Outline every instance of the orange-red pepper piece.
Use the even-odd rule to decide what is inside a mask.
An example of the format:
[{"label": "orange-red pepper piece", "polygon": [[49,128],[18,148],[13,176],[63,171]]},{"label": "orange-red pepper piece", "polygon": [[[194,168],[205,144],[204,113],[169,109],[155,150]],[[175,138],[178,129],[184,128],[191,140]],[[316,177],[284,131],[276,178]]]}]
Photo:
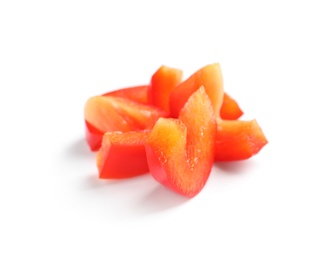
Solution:
[{"label": "orange-red pepper piece", "polygon": [[104,179],[120,179],[134,177],[149,172],[148,166],[146,158],[145,143],[150,131],[137,131],[135,132],[108,132],[104,134],[101,148],[98,152],[96,158],[97,165],[99,172],[99,178]]},{"label": "orange-red pepper piece", "polygon": [[216,121],[214,111],[212,107],[211,102],[203,87],[201,87],[191,96],[181,111],[178,119],[172,119],[160,118],[156,123],[147,140],[146,149],[148,164],[151,173],[155,179],[167,187],[184,196],[192,197],[198,194],[203,188],[210,174],[214,160],[214,154],[216,127]]},{"label": "orange-red pepper piece", "polygon": [[235,120],[217,120],[217,130],[215,148],[215,161],[233,161],[244,160],[249,158],[257,154],[268,142],[262,130],[256,120],[247,121]]}]

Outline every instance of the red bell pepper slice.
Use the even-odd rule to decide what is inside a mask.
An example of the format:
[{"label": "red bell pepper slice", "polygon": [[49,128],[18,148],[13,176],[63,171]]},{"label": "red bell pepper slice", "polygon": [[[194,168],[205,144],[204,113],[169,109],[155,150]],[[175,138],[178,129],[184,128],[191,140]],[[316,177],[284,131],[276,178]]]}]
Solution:
[{"label": "red bell pepper slice", "polygon": [[151,79],[151,82],[148,88],[148,97],[149,103],[158,107],[169,113],[169,97],[171,92],[182,80],[182,74],[183,74],[181,70],[165,66],[161,66],[154,74]]},{"label": "red bell pepper slice", "polygon": [[103,96],[110,96],[117,97],[126,98],[139,103],[144,104],[148,104],[148,85],[140,85],[142,86],[138,86],[128,87],[120,89],[103,94]]},{"label": "red bell pepper slice", "polygon": [[[145,131],[127,132],[108,132],[104,134],[102,145],[96,156],[100,179],[115,179],[128,178],[140,175],[149,172],[146,155],[145,145],[150,133],[150,129]],[[224,120],[217,123],[218,126],[216,135],[215,150],[215,161],[219,161],[224,162],[242,160],[248,159],[258,153],[268,142],[256,120],[246,121],[233,121]],[[174,128],[176,132],[179,132],[182,137],[182,141],[186,143],[186,128],[182,122],[171,118],[171,122],[168,126],[169,129]],[[169,140],[176,145],[183,146],[187,145],[178,140],[175,133]],[[162,165],[157,161],[151,167],[155,166],[159,167]],[[164,170],[160,168],[156,170],[160,172]],[[160,178],[161,174],[154,177]],[[161,183],[165,176],[162,176]],[[173,189],[168,183],[167,186]],[[151,159],[156,159],[156,155]],[[165,132],[160,134],[164,136]]]},{"label": "red bell pepper slice", "polygon": [[150,131],[146,131],[126,132],[125,133],[119,132],[108,132],[104,134],[101,148],[98,152],[96,158],[97,165],[99,173],[99,178],[104,179],[120,179],[134,177],[149,172],[146,156],[145,143],[149,135]]},{"label": "red bell pepper slice", "polygon": [[126,132],[140,130],[151,129],[159,117],[166,116],[165,112],[155,107],[138,103],[125,98],[109,96],[96,96],[91,98],[86,102],[85,109],[86,139],[92,151],[98,150],[101,144],[102,137],[105,132],[117,131]]},{"label": "red bell pepper slice", "polygon": [[268,142],[262,130],[256,120],[247,121],[235,120],[217,120],[217,128],[215,148],[215,161],[233,161],[244,160],[249,158],[257,154]]},{"label": "red bell pepper slice", "polygon": [[85,135],[87,143],[91,150],[92,151],[98,151],[101,146],[103,136],[104,132],[96,128],[92,125],[86,120],[85,121]]},{"label": "red bell pepper slice", "polygon": [[179,119],[161,118],[157,121],[148,138],[146,144],[146,149],[148,165],[152,176],[159,182],[178,193],[188,197],[192,197],[198,194],[203,188],[211,171],[214,160],[214,152],[216,128],[216,121],[214,111],[210,100],[203,87],[201,87],[191,96],[180,113]]},{"label": "red bell pepper slice", "polygon": [[193,73],[189,78],[182,82],[176,87],[171,91],[170,98],[170,116],[177,118],[181,110],[191,95],[199,88],[203,86],[212,103],[213,108],[215,112],[216,117],[219,117],[223,99],[223,81],[221,69],[219,64],[215,63],[206,66]]},{"label": "red bell pepper slice", "polygon": [[229,120],[235,120],[240,118],[243,114],[243,112],[239,106],[236,100],[234,99],[229,95],[225,92],[224,93],[222,106],[220,112],[220,116],[222,119]]}]

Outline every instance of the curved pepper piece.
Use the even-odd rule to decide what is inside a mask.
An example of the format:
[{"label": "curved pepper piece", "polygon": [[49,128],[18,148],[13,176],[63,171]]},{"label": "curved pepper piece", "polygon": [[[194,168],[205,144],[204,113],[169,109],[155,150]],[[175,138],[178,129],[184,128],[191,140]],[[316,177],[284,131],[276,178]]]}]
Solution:
[{"label": "curved pepper piece", "polygon": [[125,98],[110,96],[96,96],[89,99],[86,103],[84,112],[86,127],[86,139],[92,151],[96,151],[100,147],[103,134],[106,132],[118,131],[123,132],[151,129],[159,117],[167,115],[164,111],[153,106],[141,104]]},{"label": "curved pepper piece", "polygon": [[268,142],[262,130],[256,120],[247,121],[235,120],[217,120],[217,129],[215,149],[215,161],[231,161],[244,160],[249,158],[257,154]]},{"label": "curved pepper piece", "polygon": [[116,90],[103,94],[103,96],[110,96],[117,97],[126,98],[139,103],[144,104],[148,104],[148,85],[142,85],[138,86],[128,87]]},{"label": "curved pepper piece", "polygon": [[169,99],[171,91],[182,81],[182,74],[183,74],[181,70],[165,66],[161,66],[154,74],[151,79],[151,82],[148,88],[148,97],[149,103],[158,107],[169,113]]},{"label": "curved pepper piece", "polygon": [[220,111],[222,104],[224,91],[223,88],[223,81],[221,69],[219,64],[217,63],[205,66],[194,73],[187,79],[181,83],[171,91],[170,98],[170,115],[175,118],[178,117],[181,110],[191,95],[202,86],[206,89],[205,90],[211,101],[216,117],[220,117]]},{"label": "curved pepper piece", "polygon": [[210,174],[214,160],[214,154],[216,127],[215,115],[210,100],[203,87],[201,87],[191,96],[181,111],[178,119],[172,119],[160,118],[156,123],[150,135],[147,140],[146,149],[148,165],[151,173],[156,180],[171,189],[180,194],[188,197],[192,197],[198,194],[203,188]]},{"label": "curved pepper piece", "polygon": [[236,100],[234,99],[229,95],[225,92],[224,93],[224,94],[222,106],[220,112],[220,117],[225,120],[236,120],[240,118],[243,114],[243,112],[239,106]]},{"label": "curved pepper piece", "polygon": [[147,131],[125,132],[127,133],[115,132],[108,132],[104,134],[101,149],[97,152],[96,161],[99,172],[99,178],[104,179],[120,179],[134,177],[149,172],[149,170],[146,157],[145,144],[150,132],[148,129]]}]

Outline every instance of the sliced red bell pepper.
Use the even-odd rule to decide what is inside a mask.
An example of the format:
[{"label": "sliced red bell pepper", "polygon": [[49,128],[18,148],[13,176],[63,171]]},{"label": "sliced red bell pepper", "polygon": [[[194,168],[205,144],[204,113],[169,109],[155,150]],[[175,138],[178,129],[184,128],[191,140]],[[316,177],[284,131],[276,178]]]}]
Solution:
[{"label": "sliced red bell pepper", "polygon": [[103,132],[110,131],[128,131],[133,130],[133,126],[128,122],[118,113],[116,99],[108,97],[100,96],[96,96],[91,98],[86,102],[84,111],[85,119],[88,122],[97,129]]},{"label": "sliced red bell pepper", "polygon": [[85,121],[85,137],[88,144],[92,152],[93,151],[98,151],[101,145],[104,132],[96,128],[92,125],[86,120]]},{"label": "sliced red bell pepper", "polygon": [[258,124],[256,120],[247,121],[235,120],[217,120],[217,128],[215,148],[215,161],[231,161],[244,160],[249,158],[253,156],[259,152],[268,142],[262,130]]},{"label": "sliced red bell pepper", "polygon": [[[243,113],[235,99],[224,93],[222,75],[219,64],[210,64],[193,73],[188,79],[182,82],[182,71],[164,66],[160,67],[152,77],[149,85],[144,85],[119,89],[88,100],[85,106],[86,139],[92,151],[99,150],[96,159],[100,179],[115,179],[132,177],[150,171],[154,178],[167,187],[187,197],[192,197],[198,194],[204,186],[210,173],[214,161],[220,161],[224,162],[248,159],[258,153],[268,142],[264,134],[256,121],[236,121]],[[163,118],[171,115],[177,118]]]},{"label": "sliced red bell pepper", "polygon": [[240,118],[243,114],[243,112],[239,106],[236,100],[234,99],[229,95],[225,92],[224,93],[222,106],[220,112],[220,116],[222,119],[229,120],[235,120]]},{"label": "sliced red bell pepper", "polygon": [[[147,161],[145,147],[146,141],[150,134],[150,130],[144,131],[128,132],[108,132],[104,134],[102,145],[97,155],[97,162],[99,173],[99,177],[103,179],[116,179],[133,177],[149,172]],[[224,162],[242,160],[248,159],[258,153],[268,142],[259,126],[255,120],[249,121],[231,121],[226,120],[222,121],[218,121],[218,130],[216,134],[215,151],[215,161],[220,161]],[[174,127],[182,136],[185,143],[186,141],[186,127],[178,120],[173,119],[168,124],[169,129]],[[175,138],[170,140],[174,145],[185,146],[177,138],[177,134],[170,136]],[[159,161],[152,165],[159,166]],[[163,169],[158,169],[158,171],[163,171]],[[161,135],[165,135],[163,132]]]},{"label": "sliced red bell pepper", "polygon": [[120,115],[132,126],[132,130],[139,130],[148,129],[152,128],[159,117],[166,117],[168,113],[154,106],[141,104],[136,102],[134,102],[128,99],[117,97],[113,97],[109,96],[110,101],[113,105],[118,113]]},{"label": "sliced red bell pepper", "polygon": [[148,85],[142,85],[140,86],[128,87],[109,92],[108,92],[102,95],[105,96],[109,96],[126,98],[139,103],[144,104],[148,104]]},{"label": "sliced red bell pepper", "polygon": [[176,87],[171,91],[170,98],[170,116],[177,118],[181,110],[191,95],[199,88],[203,86],[212,103],[213,108],[216,116],[219,117],[223,99],[223,80],[220,65],[217,63],[206,66],[193,73],[189,78],[182,82]]},{"label": "sliced red bell pepper", "polygon": [[216,128],[216,121],[214,111],[210,100],[203,87],[200,87],[188,100],[184,107],[181,111],[178,119],[172,119],[160,118],[156,123],[152,131],[147,140],[146,147],[148,166],[153,177],[159,182],[178,193],[188,197],[193,197],[201,191],[205,184],[211,171],[214,160],[214,152]]},{"label": "sliced red bell pepper", "polygon": [[158,107],[169,113],[169,97],[171,92],[182,80],[182,74],[183,74],[181,70],[165,66],[161,66],[154,74],[151,79],[150,84],[148,88],[148,97],[149,103]]},{"label": "sliced red bell pepper", "polygon": [[126,132],[125,133],[119,132],[108,132],[104,134],[101,148],[98,152],[96,158],[97,165],[99,172],[99,178],[104,179],[120,179],[134,177],[149,172],[146,156],[145,145],[147,139],[150,132],[151,131],[147,130],[146,131]]},{"label": "sliced red bell pepper", "polygon": [[119,131],[124,132],[148,129],[152,128],[159,117],[166,116],[165,112],[155,107],[138,103],[125,98],[109,96],[97,96],[90,98],[86,103],[85,108],[86,138],[91,150],[96,151],[100,147],[103,134],[109,131]]}]

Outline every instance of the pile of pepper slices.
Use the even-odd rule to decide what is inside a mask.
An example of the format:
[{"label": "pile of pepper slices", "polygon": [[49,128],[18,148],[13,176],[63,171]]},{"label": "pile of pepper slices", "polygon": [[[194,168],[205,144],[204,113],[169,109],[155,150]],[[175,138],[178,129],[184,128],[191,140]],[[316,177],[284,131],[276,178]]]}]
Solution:
[{"label": "pile of pepper slices", "polygon": [[207,181],[215,161],[222,162],[244,160],[256,155],[268,142],[261,128],[255,120],[246,121],[238,119],[244,114],[237,102],[224,91],[221,69],[219,63],[213,63],[201,68],[183,81],[181,70],[165,66],[161,66],[152,76],[150,84],[124,88],[89,98],[85,105],[84,111],[87,143],[92,151],[97,151],[96,161],[100,179],[124,179],[150,172],[154,178],[163,185],[180,194],[189,197],[197,195],[203,188]]}]

